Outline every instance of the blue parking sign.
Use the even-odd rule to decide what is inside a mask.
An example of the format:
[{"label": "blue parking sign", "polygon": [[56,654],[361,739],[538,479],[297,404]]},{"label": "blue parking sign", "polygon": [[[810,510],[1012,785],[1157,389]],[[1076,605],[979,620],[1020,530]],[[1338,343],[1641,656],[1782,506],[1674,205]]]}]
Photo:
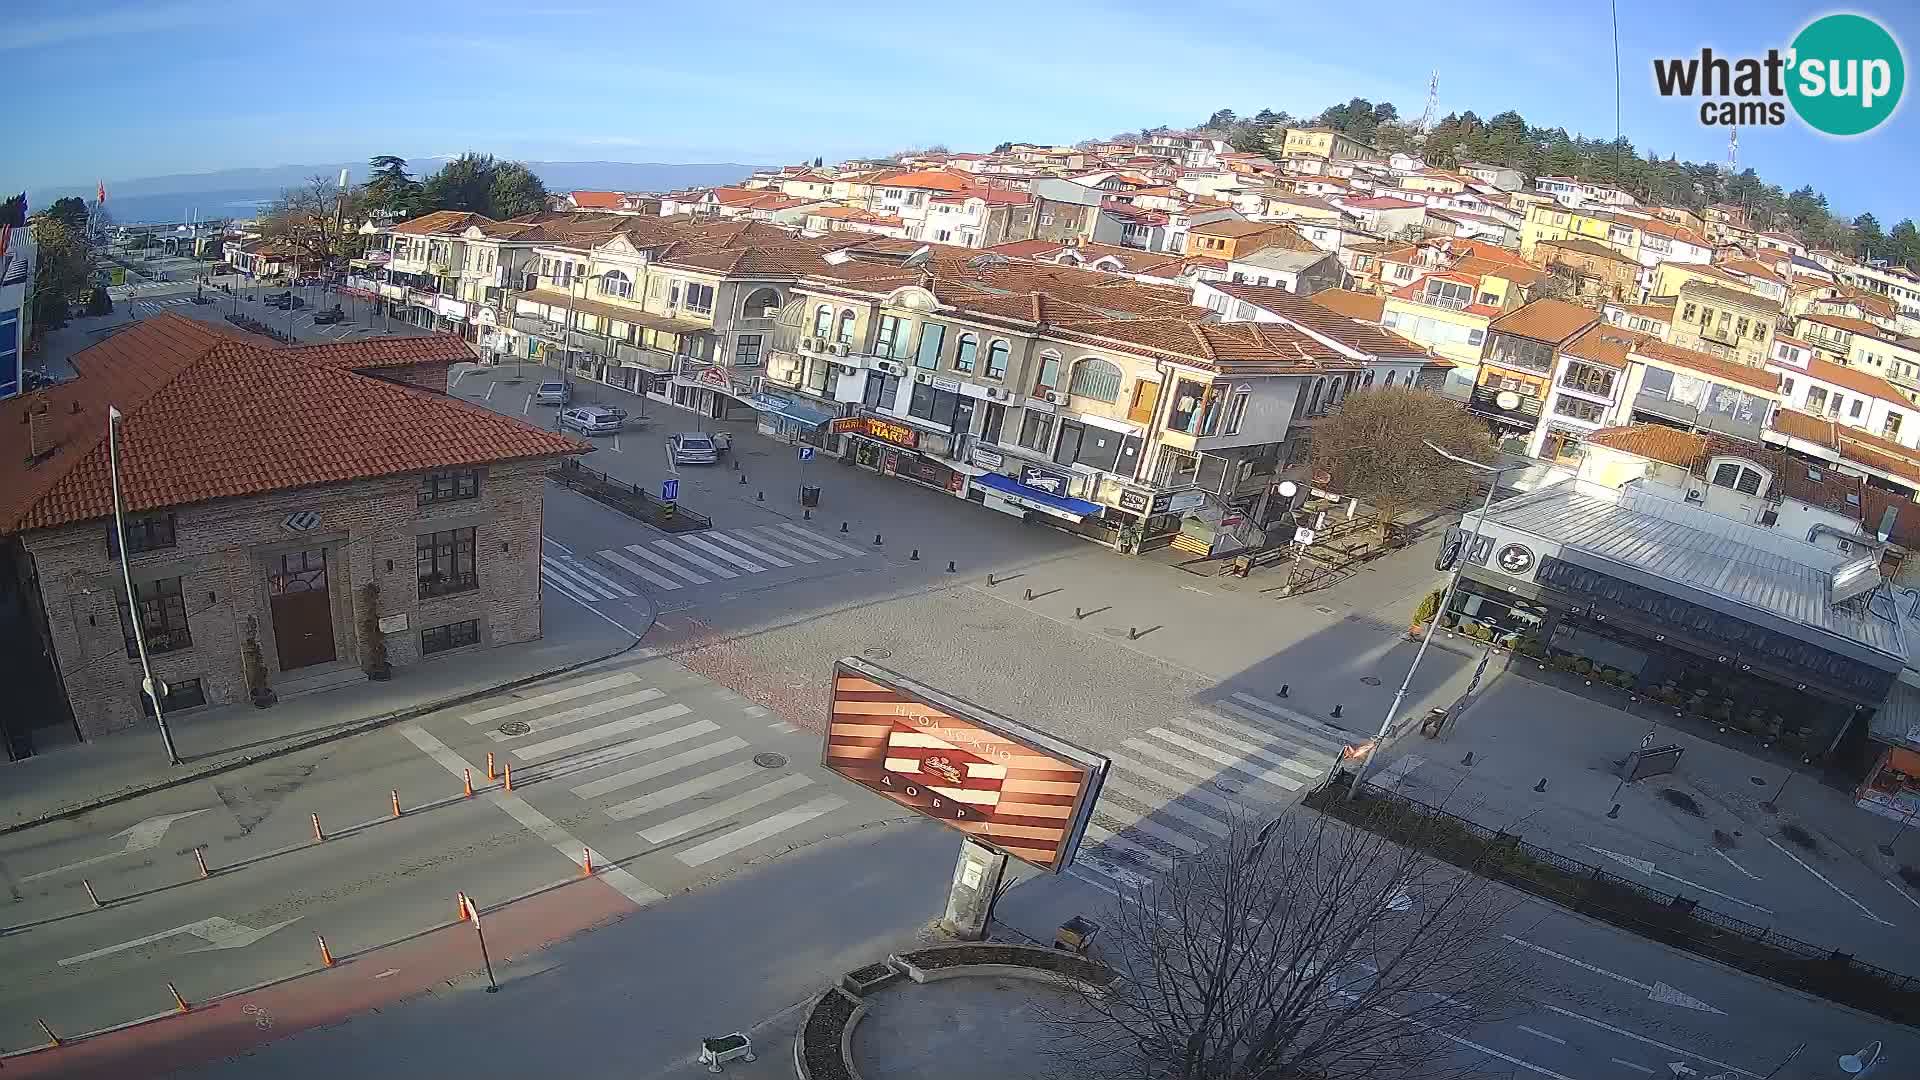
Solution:
[{"label": "blue parking sign", "polygon": [[807,462],[813,459],[815,451],[812,447],[803,446],[799,448],[799,460],[802,462]]},{"label": "blue parking sign", "polygon": [[663,480],[661,488],[661,497],[663,501],[672,502],[677,500],[679,481],[676,477]]}]

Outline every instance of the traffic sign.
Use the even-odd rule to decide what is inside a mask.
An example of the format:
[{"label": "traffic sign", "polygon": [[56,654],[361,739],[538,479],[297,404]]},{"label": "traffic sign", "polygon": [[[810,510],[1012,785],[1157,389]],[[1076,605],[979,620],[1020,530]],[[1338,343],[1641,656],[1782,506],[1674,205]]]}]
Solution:
[{"label": "traffic sign", "polygon": [[663,480],[661,487],[661,497],[663,501],[672,502],[677,500],[679,484],[678,478],[670,478]]},{"label": "traffic sign", "polygon": [[799,447],[798,455],[801,462],[807,462],[813,459],[815,452],[814,448],[806,446]]}]

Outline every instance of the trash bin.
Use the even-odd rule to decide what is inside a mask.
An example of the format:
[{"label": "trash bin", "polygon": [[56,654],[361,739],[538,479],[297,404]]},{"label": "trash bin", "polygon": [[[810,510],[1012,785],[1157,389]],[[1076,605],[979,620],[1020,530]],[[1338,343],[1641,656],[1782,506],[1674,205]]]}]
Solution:
[{"label": "trash bin", "polygon": [[821,491],[819,486],[801,485],[800,490],[800,502],[803,507],[812,508],[818,508]]}]

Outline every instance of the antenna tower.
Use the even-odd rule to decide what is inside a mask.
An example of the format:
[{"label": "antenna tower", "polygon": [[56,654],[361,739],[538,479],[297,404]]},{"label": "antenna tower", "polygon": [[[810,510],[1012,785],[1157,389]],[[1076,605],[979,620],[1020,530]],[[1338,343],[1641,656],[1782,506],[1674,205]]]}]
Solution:
[{"label": "antenna tower", "polygon": [[1418,125],[1418,130],[1422,133],[1430,133],[1437,122],[1439,76],[1436,68],[1430,75],[1426,104]]}]

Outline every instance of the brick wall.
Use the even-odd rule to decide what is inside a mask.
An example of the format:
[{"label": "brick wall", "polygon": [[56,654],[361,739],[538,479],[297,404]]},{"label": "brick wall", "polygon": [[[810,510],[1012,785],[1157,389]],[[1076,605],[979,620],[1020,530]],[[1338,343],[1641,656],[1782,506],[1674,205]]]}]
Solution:
[{"label": "brick wall", "polygon": [[[171,683],[200,678],[210,706],[246,701],[242,647],[251,618],[272,685],[360,663],[363,653],[359,630],[364,584],[378,583],[380,616],[407,615],[407,630],[386,635],[389,661],[396,666],[421,662],[420,630],[468,619],[481,621],[481,648],[536,639],[541,635],[539,563],[546,461],[503,464],[484,471],[478,499],[418,507],[418,474],[176,508],[174,547],[133,555],[130,570],[136,583],[179,577],[192,641],[188,647],[150,656],[156,677]],[[77,725],[87,739],[137,723],[140,663],[128,657],[119,606],[126,593],[109,546],[110,519],[28,534],[23,541],[37,567],[50,634]],[[333,663],[281,672],[271,619],[268,574],[281,552],[325,549],[336,659]],[[423,600],[418,597],[417,534],[467,526],[475,529],[475,564],[480,587],[474,592]],[[318,516],[309,529],[295,531],[286,520],[299,511]]]}]

